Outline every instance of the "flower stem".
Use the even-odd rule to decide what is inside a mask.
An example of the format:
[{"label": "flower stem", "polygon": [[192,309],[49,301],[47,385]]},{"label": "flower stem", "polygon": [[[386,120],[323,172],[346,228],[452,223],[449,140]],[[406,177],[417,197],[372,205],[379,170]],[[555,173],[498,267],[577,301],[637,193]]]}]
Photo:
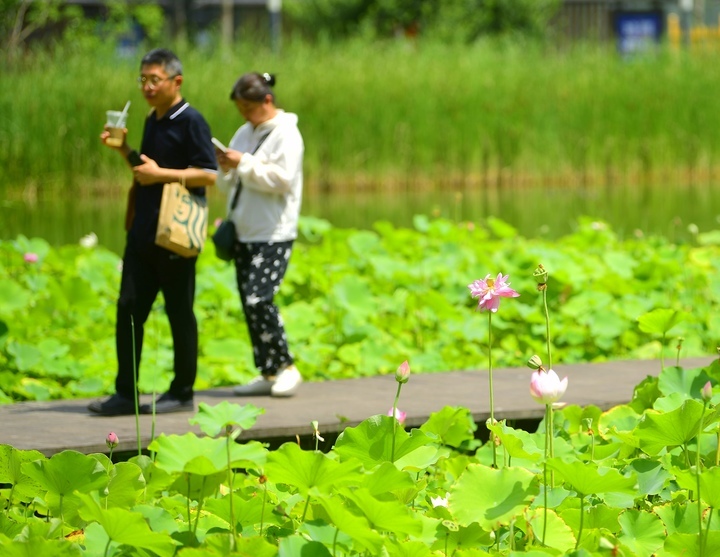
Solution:
[{"label": "flower stem", "polygon": [[552,369],[552,355],[551,351],[550,328],[550,323],[548,307],[547,302],[547,298],[546,289],[542,290],[543,298],[543,303],[545,316],[546,326],[546,339],[547,347],[548,365],[548,369]]},{"label": "flower stem", "polygon": [[397,426],[398,425],[397,412],[397,406],[402,386],[402,383],[398,383],[396,394],[394,401],[392,414],[393,420],[393,430],[391,450],[391,462],[394,462],[395,447]]},{"label": "flower stem", "polygon": [[704,555],[706,548],[707,550],[707,542],[709,534],[709,532],[712,520],[713,507],[710,507],[705,534],[703,544],[703,553]]},{"label": "flower stem", "polygon": [[197,511],[194,528],[193,530],[194,534],[197,534],[197,531],[200,517],[204,499],[203,494],[206,481],[206,476],[203,476],[201,487],[201,491],[200,495],[198,499],[198,504]]},{"label": "flower stem", "polygon": [[666,340],[666,335],[667,334],[663,333],[662,337],[660,354],[661,366],[661,371],[663,371],[665,366],[664,361],[664,348]]},{"label": "flower stem", "polygon": [[234,516],[233,489],[233,473],[231,465],[231,453],[230,448],[231,436],[228,432],[226,447],[228,467],[228,479],[230,514],[231,526],[233,550],[237,542],[236,537],[237,539],[236,525]]},{"label": "flower stem", "polygon": [[135,413],[136,434],[138,451],[138,456],[142,455],[141,437],[140,433],[139,414],[138,385],[138,369],[136,352],[135,333],[135,325],[132,313],[130,316],[131,324],[131,328],[133,359],[133,378]]},{"label": "flower stem", "polygon": [[699,536],[699,557],[703,557],[705,553],[703,540],[702,517],[701,483],[700,481],[701,467],[701,455],[700,436],[703,430],[704,415],[707,407],[707,400],[703,400],[703,411],[701,415],[700,426],[696,440],[697,449],[696,454],[696,484],[697,494],[698,514]]},{"label": "flower stem", "polygon": [[[542,543],[544,547],[545,545],[547,524],[548,508],[548,475],[547,466],[549,451],[549,446],[547,432],[547,426],[546,429],[546,441],[545,448],[544,471],[544,475],[543,479],[544,483],[544,518],[542,538]],[[546,407],[546,424],[547,422],[550,410],[550,406],[549,403]]]},{"label": "flower stem", "polygon": [[305,521],[311,498],[310,494],[308,492],[308,495],[304,509],[301,519],[301,523],[304,523]]},{"label": "flower stem", "polygon": [[547,422],[549,445],[549,454],[550,458],[554,458],[554,414],[552,404],[548,404],[548,424]]},{"label": "flower stem", "polygon": [[583,529],[584,519],[584,496],[580,496],[580,522],[578,531],[578,535],[575,547],[575,549],[578,549],[581,539]]},{"label": "flower stem", "polygon": [[267,485],[263,484],[264,491],[263,495],[263,499],[261,511],[260,526],[260,531],[259,533],[262,538],[262,534],[264,525],[264,511],[266,503],[267,495]]},{"label": "flower stem", "polygon": [[[490,422],[493,427],[495,423],[494,410],[493,374],[492,361],[492,310],[488,314],[488,352],[489,390],[490,412]],[[493,468],[497,468],[497,451],[495,441],[495,436],[492,430],[490,432],[490,441],[492,448]]]},{"label": "flower stem", "polygon": [[189,473],[186,474],[187,478],[188,494],[186,507],[187,513],[188,529],[189,533],[192,529],[192,523],[190,514],[191,510],[190,508],[191,506],[190,494],[191,490],[191,477]]}]

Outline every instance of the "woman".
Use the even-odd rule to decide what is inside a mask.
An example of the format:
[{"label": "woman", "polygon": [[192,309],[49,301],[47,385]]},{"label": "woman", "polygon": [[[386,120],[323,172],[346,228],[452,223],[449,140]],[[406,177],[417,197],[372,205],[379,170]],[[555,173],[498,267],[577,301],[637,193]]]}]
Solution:
[{"label": "woman", "polygon": [[235,133],[226,152],[216,150],[217,161],[224,172],[218,179],[220,188],[228,190],[228,211],[238,188],[240,193],[230,217],[236,226],[238,244],[235,262],[238,289],[253,348],[255,365],[260,374],[247,384],[236,387],[233,392],[240,396],[265,395],[288,397],[295,394],[302,380],[289,351],[283,323],[273,298],[280,288],[297,234],[297,228],[302,196],[304,143],[297,126],[298,116],[277,108],[273,88],[275,76],[253,72],[240,76],[229,95],[246,122]]}]

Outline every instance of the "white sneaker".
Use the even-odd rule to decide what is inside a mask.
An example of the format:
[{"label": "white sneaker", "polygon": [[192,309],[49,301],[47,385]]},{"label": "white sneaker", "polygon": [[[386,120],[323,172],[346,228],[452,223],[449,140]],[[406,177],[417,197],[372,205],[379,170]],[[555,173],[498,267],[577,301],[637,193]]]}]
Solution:
[{"label": "white sneaker", "polygon": [[302,382],[302,378],[300,373],[294,364],[285,367],[277,376],[271,387],[271,395],[275,397],[290,397],[296,394],[299,386]]},{"label": "white sneaker", "polygon": [[270,395],[275,381],[269,379],[261,375],[251,380],[250,382],[244,385],[240,385],[233,388],[234,394],[238,396],[265,396]]}]

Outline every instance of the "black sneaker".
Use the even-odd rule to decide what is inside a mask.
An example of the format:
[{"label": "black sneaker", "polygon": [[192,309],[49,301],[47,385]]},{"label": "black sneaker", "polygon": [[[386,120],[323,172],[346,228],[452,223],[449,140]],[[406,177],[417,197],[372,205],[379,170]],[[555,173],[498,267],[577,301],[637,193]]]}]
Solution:
[{"label": "black sneaker", "polygon": [[88,410],[101,416],[108,416],[131,415],[135,415],[135,402],[130,398],[125,397],[119,394],[115,394],[105,399],[94,401],[88,405]]},{"label": "black sneaker", "polygon": [[[179,412],[190,411],[194,410],[193,398],[182,400],[168,392],[163,394],[156,399],[155,406],[155,413],[159,414]],[[151,414],[153,410],[152,404],[143,404],[140,409],[140,412],[144,414]]]}]

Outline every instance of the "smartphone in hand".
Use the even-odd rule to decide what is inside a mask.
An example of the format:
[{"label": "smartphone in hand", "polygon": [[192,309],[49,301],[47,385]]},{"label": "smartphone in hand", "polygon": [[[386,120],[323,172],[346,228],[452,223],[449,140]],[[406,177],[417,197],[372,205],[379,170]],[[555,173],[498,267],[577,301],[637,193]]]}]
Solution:
[{"label": "smartphone in hand", "polygon": [[228,148],[221,142],[216,138],[212,137],[211,141],[217,149],[224,153],[227,153]]},{"label": "smartphone in hand", "polygon": [[133,150],[128,154],[127,159],[131,166],[135,167],[144,164],[144,162],[141,158],[137,151]]}]

